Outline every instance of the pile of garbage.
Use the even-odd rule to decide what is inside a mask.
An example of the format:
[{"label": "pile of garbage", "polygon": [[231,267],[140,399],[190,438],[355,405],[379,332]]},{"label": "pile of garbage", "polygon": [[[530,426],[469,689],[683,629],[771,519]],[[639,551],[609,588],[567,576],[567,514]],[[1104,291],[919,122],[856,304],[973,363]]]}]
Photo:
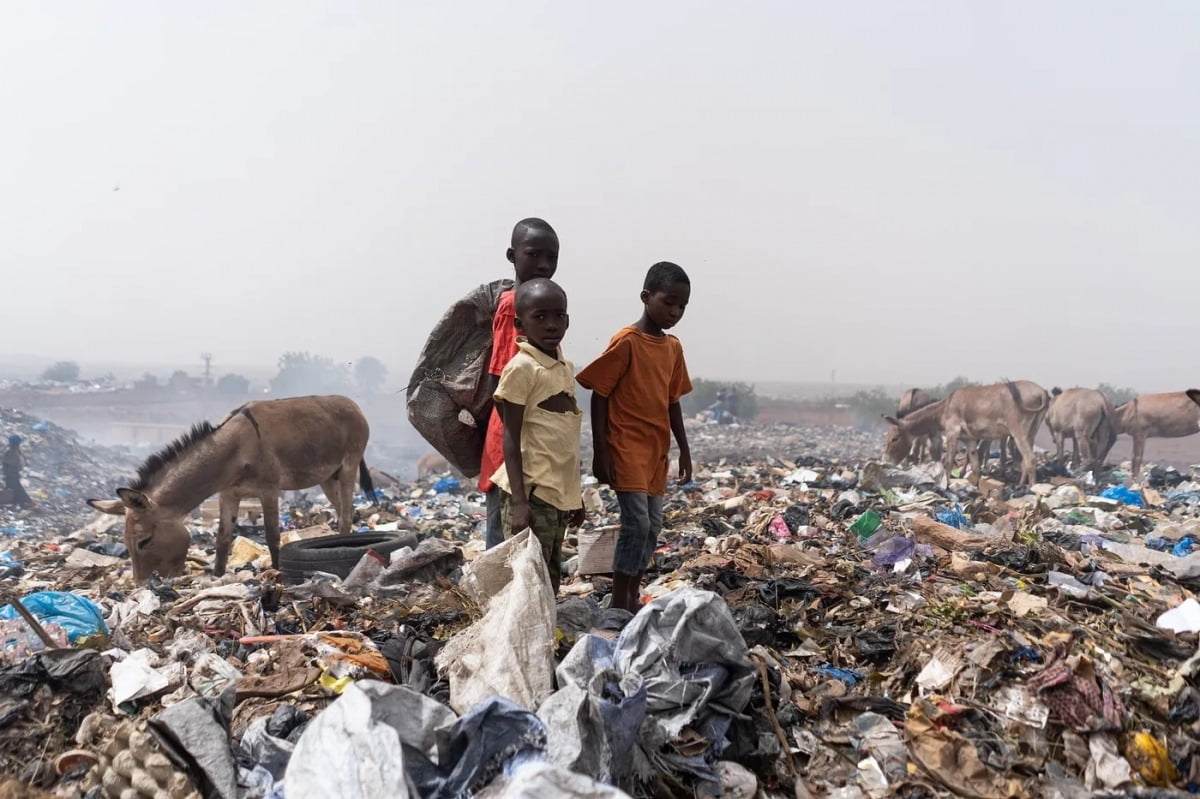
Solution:
[{"label": "pile of garbage", "polygon": [[92,514],[83,502],[90,497],[109,497],[121,479],[135,473],[139,460],[126,450],[87,444],[80,441],[76,433],[18,410],[0,408],[0,447],[4,447],[12,434],[23,438],[21,449],[27,464],[22,476],[22,483],[37,507],[31,510],[0,503],[0,552],[6,548],[5,537],[54,536],[73,529]]},{"label": "pile of garbage", "polygon": [[[201,567],[211,560],[210,523],[198,518],[189,576],[135,587],[125,561],[73,544],[88,537],[81,531],[22,550],[23,571],[3,584],[38,620],[45,642],[11,605],[0,610],[6,637],[0,669],[0,773],[15,774],[27,796],[325,797],[578,796],[1018,797],[1161,796],[1200,789],[1200,601],[1200,482],[1194,475],[1156,468],[1143,486],[1127,486],[1120,472],[1077,479],[1062,474],[1020,491],[985,477],[976,487],[933,464],[901,468],[872,462],[866,440],[849,431],[724,426],[696,432],[694,481],[669,492],[665,530],[637,616],[608,608],[604,556],[617,524],[615,495],[593,483],[585,489],[590,520],[563,548],[569,577],[554,598],[536,541],[524,534],[483,552],[483,499],[451,474],[385,487],[378,498],[360,497],[355,525],[373,550],[341,573],[272,571],[254,519],[244,519],[228,576],[213,580]],[[286,503],[290,541],[330,536],[330,509],[311,496]]]}]

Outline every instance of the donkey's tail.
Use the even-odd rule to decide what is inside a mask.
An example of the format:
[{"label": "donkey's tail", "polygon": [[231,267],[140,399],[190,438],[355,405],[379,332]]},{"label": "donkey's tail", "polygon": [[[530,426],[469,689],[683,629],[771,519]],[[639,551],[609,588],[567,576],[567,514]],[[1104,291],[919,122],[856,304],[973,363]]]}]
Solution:
[{"label": "donkey's tail", "polygon": [[369,496],[373,502],[378,502],[378,498],[375,491],[368,467],[364,459],[360,460],[359,471],[359,476],[360,486],[365,495]]}]

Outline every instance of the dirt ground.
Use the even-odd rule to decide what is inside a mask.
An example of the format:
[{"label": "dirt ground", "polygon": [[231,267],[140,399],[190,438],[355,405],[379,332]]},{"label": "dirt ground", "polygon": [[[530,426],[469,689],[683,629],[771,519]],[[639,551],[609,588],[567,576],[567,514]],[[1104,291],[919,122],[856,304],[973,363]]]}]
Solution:
[{"label": "dirt ground", "polygon": [[[1194,464],[1200,464],[1200,434],[1176,439],[1149,439],[1146,444],[1144,458],[1146,463],[1167,466],[1173,466],[1181,470]],[[1132,440],[1129,436],[1121,435],[1106,460],[1111,463],[1118,463],[1132,459]],[[1037,437],[1037,445],[1051,451],[1054,451],[1054,444],[1047,430],[1044,427]],[[1069,453],[1070,441],[1067,445]]]}]

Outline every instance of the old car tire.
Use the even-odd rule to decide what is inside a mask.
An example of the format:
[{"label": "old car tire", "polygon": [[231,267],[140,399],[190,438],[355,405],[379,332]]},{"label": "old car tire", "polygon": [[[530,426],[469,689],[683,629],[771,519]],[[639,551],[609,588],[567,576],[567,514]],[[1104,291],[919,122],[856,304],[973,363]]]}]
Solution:
[{"label": "old car tire", "polygon": [[281,548],[279,561],[280,569],[287,580],[301,581],[316,571],[334,574],[345,579],[369,548],[385,556],[406,546],[416,548],[419,540],[413,531],[378,532],[328,536],[290,543]]}]

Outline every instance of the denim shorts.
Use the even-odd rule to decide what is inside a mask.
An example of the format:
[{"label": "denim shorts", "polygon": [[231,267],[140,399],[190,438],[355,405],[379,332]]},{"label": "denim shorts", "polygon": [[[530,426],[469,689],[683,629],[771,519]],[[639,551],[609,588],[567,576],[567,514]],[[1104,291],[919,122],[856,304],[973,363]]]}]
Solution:
[{"label": "denim shorts", "polygon": [[628,576],[636,575],[645,571],[658,544],[658,536],[662,529],[664,496],[633,492],[617,492],[620,514],[620,531],[614,552],[613,573]]}]

